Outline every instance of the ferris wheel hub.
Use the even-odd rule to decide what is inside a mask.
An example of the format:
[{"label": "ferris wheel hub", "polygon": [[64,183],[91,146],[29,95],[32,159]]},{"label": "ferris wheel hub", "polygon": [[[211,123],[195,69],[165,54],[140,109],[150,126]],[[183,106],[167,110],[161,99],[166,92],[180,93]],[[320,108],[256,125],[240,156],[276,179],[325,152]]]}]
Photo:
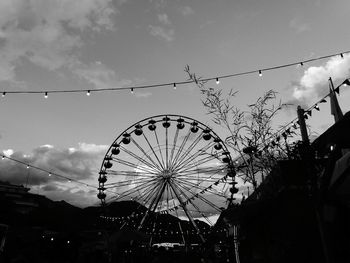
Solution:
[{"label": "ferris wheel hub", "polygon": [[173,170],[171,169],[164,169],[161,174],[162,177],[166,179],[167,178],[172,178],[174,175],[175,174]]}]

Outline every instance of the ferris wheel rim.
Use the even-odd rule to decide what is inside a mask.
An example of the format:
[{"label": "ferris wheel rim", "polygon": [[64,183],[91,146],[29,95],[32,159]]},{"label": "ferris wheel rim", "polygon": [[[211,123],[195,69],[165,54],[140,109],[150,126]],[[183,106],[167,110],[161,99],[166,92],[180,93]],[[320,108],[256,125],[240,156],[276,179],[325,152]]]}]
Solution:
[{"label": "ferris wheel rim", "polygon": [[[190,124],[196,123],[199,128],[203,131],[207,130],[209,134],[210,132],[213,136],[214,134],[214,138],[218,139],[225,151],[223,152],[228,153],[227,156],[229,159],[228,165],[233,165],[232,158],[226,146],[223,141],[214,130],[207,125],[202,122],[190,117],[179,114],[161,114],[157,115],[145,118],[139,121],[134,123],[120,133],[113,141],[110,145],[104,156],[103,161],[102,161],[99,174],[100,174],[106,171],[104,164],[107,158],[110,158],[110,153],[112,148],[116,145],[120,138],[126,134],[130,137],[135,131],[137,129],[136,126],[142,124],[140,123],[144,123],[141,128],[147,125],[145,121],[155,121],[152,123],[158,123],[164,121],[164,118],[167,118],[167,121],[173,122],[181,120],[185,123]],[[99,183],[99,190],[104,188],[104,183]],[[104,204],[105,198],[101,199],[102,204]]]}]

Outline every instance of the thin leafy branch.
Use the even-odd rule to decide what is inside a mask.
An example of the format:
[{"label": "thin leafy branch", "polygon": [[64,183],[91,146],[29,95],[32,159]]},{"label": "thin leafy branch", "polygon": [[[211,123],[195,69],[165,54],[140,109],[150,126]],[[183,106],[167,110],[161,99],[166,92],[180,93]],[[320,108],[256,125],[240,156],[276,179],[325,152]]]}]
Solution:
[{"label": "thin leafy branch", "polygon": [[272,90],[267,91],[252,104],[248,105],[248,110],[244,111],[235,106],[234,99],[236,99],[237,91],[230,90],[226,95],[223,90],[218,88],[208,87],[207,82],[190,71],[190,67],[186,65],[185,70],[190,80],[194,82],[199,89],[203,97],[202,103],[206,111],[212,118],[213,123],[224,128],[228,133],[225,139],[225,143],[232,151],[236,157],[237,175],[242,177],[244,181],[251,183],[255,190],[258,185],[271,170],[278,160],[292,158],[293,146],[288,142],[288,138],[293,134],[284,132],[282,135],[275,136],[276,131],[271,124],[274,119],[286,105],[279,101],[276,104],[277,96],[277,92]]}]

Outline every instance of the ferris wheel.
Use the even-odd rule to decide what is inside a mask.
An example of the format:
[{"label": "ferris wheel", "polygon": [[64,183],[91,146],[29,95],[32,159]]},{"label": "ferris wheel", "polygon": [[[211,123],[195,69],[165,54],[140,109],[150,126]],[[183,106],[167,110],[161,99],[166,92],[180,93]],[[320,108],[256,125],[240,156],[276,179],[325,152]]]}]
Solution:
[{"label": "ferris wheel", "polygon": [[141,207],[146,208],[138,224],[139,230],[144,224],[150,213],[169,214],[181,218],[187,218],[200,235],[200,230],[196,224],[196,218],[202,218],[212,224],[210,216],[221,212],[233,198],[235,180],[235,172],[230,154],[224,143],[214,131],[204,124],[192,118],[176,115],[167,114],[150,117],[137,122],[122,132],[112,143],[103,159],[98,178],[99,186],[98,197],[104,205],[114,202],[131,200],[139,203]]}]

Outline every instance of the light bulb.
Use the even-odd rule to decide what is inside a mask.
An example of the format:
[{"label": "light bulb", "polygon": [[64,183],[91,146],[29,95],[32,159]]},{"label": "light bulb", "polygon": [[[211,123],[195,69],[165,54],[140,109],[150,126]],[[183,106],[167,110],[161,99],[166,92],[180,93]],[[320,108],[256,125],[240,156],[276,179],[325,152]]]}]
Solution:
[{"label": "light bulb", "polygon": [[130,90],[131,94],[135,93],[134,92],[134,89],[132,87]]},{"label": "light bulb", "polygon": [[46,100],[48,97],[48,93],[46,91],[44,96]]},{"label": "light bulb", "polygon": [[86,94],[88,96],[90,96],[90,90],[88,90]]},{"label": "light bulb", "polygon": [[6,93],[7,92],[3,92],[2,95],[2,97],[5,97]]},{"label": "light bulb", "polygon": [[216,78],[216,84],[219,84],[220,83],[219,78]]},{"label": "light bulb", "polygon": [[28,164],[26,168],[29,169],[30,167]]},{"label": "light bulb", "polygon": [[52,174],[50,172],[48,176],[50,177]]},{"label": "light bulb", "polygon": [[262,71],[260,69],[259,71],[259,75],[261,78],[262,74]]},{"label": "light bulb", "polygon": [[173,89],[176,89],[176,83],[173,84]]}]

